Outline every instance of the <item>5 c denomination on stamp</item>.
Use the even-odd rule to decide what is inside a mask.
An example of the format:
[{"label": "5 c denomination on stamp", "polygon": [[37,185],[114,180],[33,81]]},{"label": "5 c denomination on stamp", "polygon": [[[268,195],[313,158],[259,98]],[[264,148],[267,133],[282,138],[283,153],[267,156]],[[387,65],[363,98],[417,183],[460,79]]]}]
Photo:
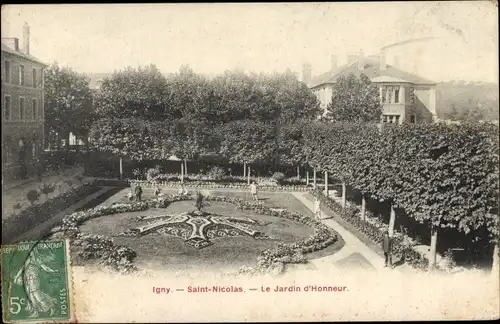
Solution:
[{"label": "5 c denomination on stamp", "polygon": [[12,322],[72,322],[74,313],[72,301],[72,281],[70,269],[69,244],[68,240],[57,240],[53,241],[27,242],[2,246],[1,264],[2,268],[2,299],[3,321],[7,323]]}]

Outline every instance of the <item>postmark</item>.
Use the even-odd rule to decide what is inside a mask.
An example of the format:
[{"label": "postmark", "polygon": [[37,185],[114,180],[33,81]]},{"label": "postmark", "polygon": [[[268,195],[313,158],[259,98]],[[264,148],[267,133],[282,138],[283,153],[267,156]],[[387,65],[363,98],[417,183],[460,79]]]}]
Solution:
[{"label": "postmark", "polygon": [[74,322],[74,309],[72,301],[72,281],[69,252],[69,240],[49,240],[37,242],[26,242],[2,246],[1,260],[2,272],[2,299],[3,321],[7,323],[20,322]]}]

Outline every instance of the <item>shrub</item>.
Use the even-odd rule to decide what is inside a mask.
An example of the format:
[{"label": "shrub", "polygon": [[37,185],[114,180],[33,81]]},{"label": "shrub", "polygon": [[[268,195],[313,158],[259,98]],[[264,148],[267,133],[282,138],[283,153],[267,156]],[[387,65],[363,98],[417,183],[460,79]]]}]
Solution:
[{"label": "shrub", "polygon": [[285,175],[283,173],[279,172],[275,172],[272,176],[272,179],[278,183],[278,184],[282,184],[285,178]]},{"label": "shrub", "polygon": [[133,174],[136,178],[137,179],[141,179],[143,176],[143,171],[141,171],[141,170],[137,168],[133,170]]},{"label": "shrub", "polygon": [[55,190],[55,186],[52,184],[43,184],[41,187],[40,191],[48,198],[48,196],[49,194],[54,192]]},{"label": "shrub", "polygon": [[223,178],[225,175],[225,171],[220,167],[216,166],[212,168],[211,168],[208,174],[209,177],[215,180],[219,180]]},{"label": "shrub", "polygon": [[34,189],[32,189],[27,192],[26,196],[31,205],[35,205],[33,204],[38,200],[40,196],[40,192]]},{"label": "shrub", "polygon": [[160,173],[160,168],[158,165],[154,168],[149,168],[146,172],[146,179],[149,181],[151,181],[155,179],[159,176],[161,172]]}]

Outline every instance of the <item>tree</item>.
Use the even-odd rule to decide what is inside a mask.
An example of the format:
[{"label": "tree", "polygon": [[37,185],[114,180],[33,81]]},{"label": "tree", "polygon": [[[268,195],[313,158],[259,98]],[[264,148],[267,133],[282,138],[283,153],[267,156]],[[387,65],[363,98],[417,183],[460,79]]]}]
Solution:
[{"label": "tree", "polygon": [[89,137],[94,148],[99,151],[105,151],[113,153],[120,156],[127,156],[132,159],[136,160],[151,159],[160,159],[164,157],[165,153],[168,154],[174,149],[174,140],[172,136],[172,123],[166,122],[153,122],[132,118],[123,119],[109,118],[104,118],[96,121],[91,128]]},{"label": "tree", "polygon": [[110,77],[103,80],[100,90],[96,95],[96,114],[101,118],[136,118],[148,120],[162,120],[176,116],[176,111],[170,110],[171,106],[168,105],[168,99],[170,96],[169,89],[166,77],[153,65],[145,67],[139,67],[136,69],[129,67],[121,71],[116,72]]},{"label": "tree", "polygon": [[219,153],[226,158],[232,163],[247,163],[270,164],[275,150],[274,133],[273,127],[268,123],[260,122],[249,120],[243,121],[236,121],[224,124],[219,130],[221,140]]},{"label": "tree", "polygon": [[281,126],[277,137],[278,143],[277,151],[279,155],[280,162],[283,164],[301,166],[307,163],[307,157],[304,148],[304,140],[303,129],[308,126],[308,121],[300,121],[293,123],[288,123]]},{"label": "tree", "polygon": [[36,190],[34,189],[32,189],[27,192],[26,196],[32,207],[39,198],[40,197],[40,193]]},{"label": "tree", "polygon": [[382,104],[381,106],[379,91],[376,85],[372,84],[369,78],[363,74],[358,78],[353,74],[346,76],[340,76],[334,86],[332,96],[332,101],[327,107],[327,112],[326,119],[330,120],[350,122],[364,122],[379,121],[382,113]]},{"label": "tree", "polygon": [[41,186],[40,191],[41,193],[45,195],[45,196],[48,201],[48,196],[49,194],[54,192],[55,190],[55,186],[53,184],[49,184],[45,183]]},{"label": "tree", "polygon": [[87,137],[92,118],[92,104],[93,96],[89,84],[89,79],[83,74],[78,73],[68,67],[60,68],[58,64],[54,63],[44,72],[45,92],[45,120],[47,127],[47,135],[50,131],[54,131],[60,134],[57,143],[58,148],[61,137],[69,138],[70,131],[79,136],[85,140]]}]

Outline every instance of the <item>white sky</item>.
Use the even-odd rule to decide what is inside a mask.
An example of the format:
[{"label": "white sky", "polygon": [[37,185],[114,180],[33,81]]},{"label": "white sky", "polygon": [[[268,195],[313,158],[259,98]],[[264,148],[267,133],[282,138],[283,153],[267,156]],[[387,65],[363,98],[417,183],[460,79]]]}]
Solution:
[{"label": "white sky", "polygon": [[298,72],[305,61],[312,62],[314,75],[327,71],[330,65],[330,54],[338,55],[340,65],[345,62],[347,53],[363,50],[366,55],[378,53],[380,46],[415,38],[432,36],[438,39],[393,48],[387,52],[389,65],[394,55],[401,55],[400,64],[403,69],[436,81],[444,81],[456,79],[498,82],[498,8],[490,1],[458,2],[424,2],[334,3],[242,4],[146,4],[94,5],[14,5],[2,6],[2,37],[18,37],[22,40],[22,27],[25,21],[31,26],[31,54],[48,63],[55,61],[81,72],[108,72],[126,67],[153,63],[164,72],[176,72],[182,64],[188,64],[198,73],[219,73],[227,69],[242,68],[248,71],[283,71],[287,68]]}]

